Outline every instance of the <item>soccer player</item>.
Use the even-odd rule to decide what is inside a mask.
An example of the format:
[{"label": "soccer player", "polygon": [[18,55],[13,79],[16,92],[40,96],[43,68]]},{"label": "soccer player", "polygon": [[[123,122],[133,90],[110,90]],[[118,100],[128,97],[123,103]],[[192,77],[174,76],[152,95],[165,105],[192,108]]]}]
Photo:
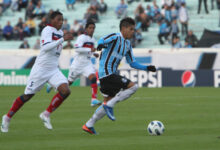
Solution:
[{"label": "soccer player", "polygon": [[121,20],[120,23],[120,33],[114,33],[106,36],[102,38],[98,41],[98,45],[97,50],[105,49],[101,53],[99,65],[99,69],[100,91],[104,97],[104,101],[102,105],[98,107],[92,117],[83,125],[82,129],[87,132],[93,134],[97,134],[94,128],[94,124],[99,120],[105,116],[106,113],[110,120],[113,120],[114,122],[115,118],[113,111],[115,104],[124,100],[128,98],[137,91],[138,85],[126,78],[121,76],[116,73],[121,60],[125,56],[127,61],[130,65],[133,68],[142,70],[155,72],[156,70],[155,66],[150,65],[146,66],[139,64],[135,59],[133,55],[131,43],[128,39],[132,38],[135,28],[135,21],[131,18],[128,17]]},{"label": "soccer player", "polygon": [[43,122],[45,127],[48,129],[52,129],[52,126],[50,122],[50,114],[57,109],[66,98],[70,95],[70,91],[66,77],[62,74],[58,67],[58,61],[60,54],[62,50],[62,45],[63,41],[73,40],[72,34],[67,34],[63,35],[61,28],[63,23],[63,17],[62,13],[58,11],[54,11],[50,17],[50,23],[43,30],[41,34],[41,47],[40,54],[38,55],[34,65],[32,68],[24,93],[24,94],[16,98],[9,111],[9,112],[2,117],[1,132],[8,132],[9,128],[10,120],[14,115],[23,105],[25,103],[29,100],[34,96],[36,92],[40,91],[47,82],[57,88],[58,92],[53,98],[50,104],[46,110],[40,114],[40,118]]},{"label": "soccer player", "polygon": [[[91,61],[91,57],[93,54],[96,58],[100,56],[98,55],[100,54],[96,53],[95,54],[96,48],[94,48],[95,40],[93,37],[93,34],[95,30],[95,23],[93,22],[87,22],[86,26],[85,27],[85,33],[80,35],[77,39],[75,44],[74,46],[76,49],[76,54],[72,63],[69,70],[69,72],[68,81],[70,86],[81,74],[88,78],[91,82],[92,93],[91,106],[93,107],[97,105],[99,105],[102,103],[98,100],[97,99],[97,79],[95,73],[96,71],[94,66]],[[48,83],[47,91],[48,93],[52,89],[52,85],[51,87]]]}]

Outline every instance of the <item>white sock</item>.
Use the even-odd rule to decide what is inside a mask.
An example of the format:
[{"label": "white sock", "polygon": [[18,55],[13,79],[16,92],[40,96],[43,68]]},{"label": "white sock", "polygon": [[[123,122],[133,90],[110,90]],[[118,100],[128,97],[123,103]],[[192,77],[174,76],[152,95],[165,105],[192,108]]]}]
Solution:
[{"label": "white sock", "polygon": [[97,121],[104,117],[105,115],[106,114],[104,109],[102,105],[98,107],[92,117],[86,122],[86,126],[89,127],[93,127],[96,122]]},{"label": "white sock", "polygon": [[51,113],[46,110],[43,112],[46,117],[50,117],[50,115]]},{"label": "white sock", "polygon": [[137,91],[138,87],[138,86],[136,83],[135,85],[125,90],[119,92],[117,95],[107,102],[107,106],[111,107],[115,107],[114,106],[117,102],[122,101],[128,98]]}]

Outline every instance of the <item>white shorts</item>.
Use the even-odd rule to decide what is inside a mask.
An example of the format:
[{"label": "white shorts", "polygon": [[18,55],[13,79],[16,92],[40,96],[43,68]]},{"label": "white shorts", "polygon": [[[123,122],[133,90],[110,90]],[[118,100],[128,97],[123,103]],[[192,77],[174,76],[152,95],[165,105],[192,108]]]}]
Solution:
[{"label": "white shorts", "polygon": [[68,84],[68,82],[66,78],[58,68],[53,70],[49,71],[45,69],[34,67],[33,68],[31,71],[30,75],[28,79],[27,86],[26,86],[24,94],[34,94],[39,91],[43,88],[44,84],[48,82],[50,85],[57,89],[61,84],[66,83]]},{"label": "white shorts", "polygon": [[80,75],[83,75],[88,78],[90,76],[88,75],[95,74],[96,72],[94,65],[92,63],[88,63],[86,66],[78,65],[77,64],[71,65],[70,69],[69,70],[68,80],[71,82],[75,81]]}]

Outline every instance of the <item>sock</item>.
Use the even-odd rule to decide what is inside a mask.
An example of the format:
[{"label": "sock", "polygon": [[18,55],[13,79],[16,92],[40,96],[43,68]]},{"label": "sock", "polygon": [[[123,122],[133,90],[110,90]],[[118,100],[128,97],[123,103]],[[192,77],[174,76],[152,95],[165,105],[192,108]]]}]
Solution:
[{"label": "sock", "polygon": [[24,103],[21,98],[20,96],[13,102],[12,106],[7,114],[8,117],[10,118],[22,107]]},{"label": "sock", "polygon": [[92,93],[92,99],[96,99],[97,97],[97,86],[98,88],[97,83],[93,83],[92,85],[91,83]]},{"label": "sock", "polygon": [[121,91],[114,97],[105,104],[110,107],[114,107],[114,106],[117,102],[122,101],[128,98],[137,91],[138,87],[136,83],[135,85],[125,90]]},{"label": "sock", "polygon": [[49,117],[50,115],[50,111],[49,113],[46,109],[43,113],[46,117]]},{"label": "sock", "polygon": [[104,109],[102,105],[98,107],[92,117],[86,122],[86,126],[89,127],[93,127],[96,122],[105,116],[105,114],[106,114]]},{"label": "sock", "polygon": [[46,110],[47,112],[51,113],[57,109],[55,108],[57,108],[61,105],[64,100],[64,98],[59,94],[61,93],[57,93],[53,98],[50,104]]}]

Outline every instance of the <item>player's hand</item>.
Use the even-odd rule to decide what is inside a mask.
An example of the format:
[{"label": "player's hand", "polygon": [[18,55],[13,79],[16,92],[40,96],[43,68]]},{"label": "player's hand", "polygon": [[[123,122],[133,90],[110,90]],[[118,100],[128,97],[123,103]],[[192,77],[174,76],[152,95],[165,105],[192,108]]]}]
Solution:
[{"label": "player's hand", "polygon": [[106,48],[106,46],[102,44],[99,44],[97,48],[97,51],[101,51],[103,49],[101,48]]},{"label": "player's hand", "polygon": [[65,35],[64,33],[63,39],[64,37],[64,41],[74,40],[73,39],[73,35],[70,33],[66,33]]},{"label": "player's hand", "polygon": [[147,68],[148,71],[156,72],[156,67],[152,65],[149,65]]},{"label": "player's hand", "polygon": [[97,53],[93,53],[93,54],[97,59],[99,56],[99,54]]},{"label": "player's hand", "polygon": [[96,50],[96,48],[91,48],[91,52],[95,52]]}]

